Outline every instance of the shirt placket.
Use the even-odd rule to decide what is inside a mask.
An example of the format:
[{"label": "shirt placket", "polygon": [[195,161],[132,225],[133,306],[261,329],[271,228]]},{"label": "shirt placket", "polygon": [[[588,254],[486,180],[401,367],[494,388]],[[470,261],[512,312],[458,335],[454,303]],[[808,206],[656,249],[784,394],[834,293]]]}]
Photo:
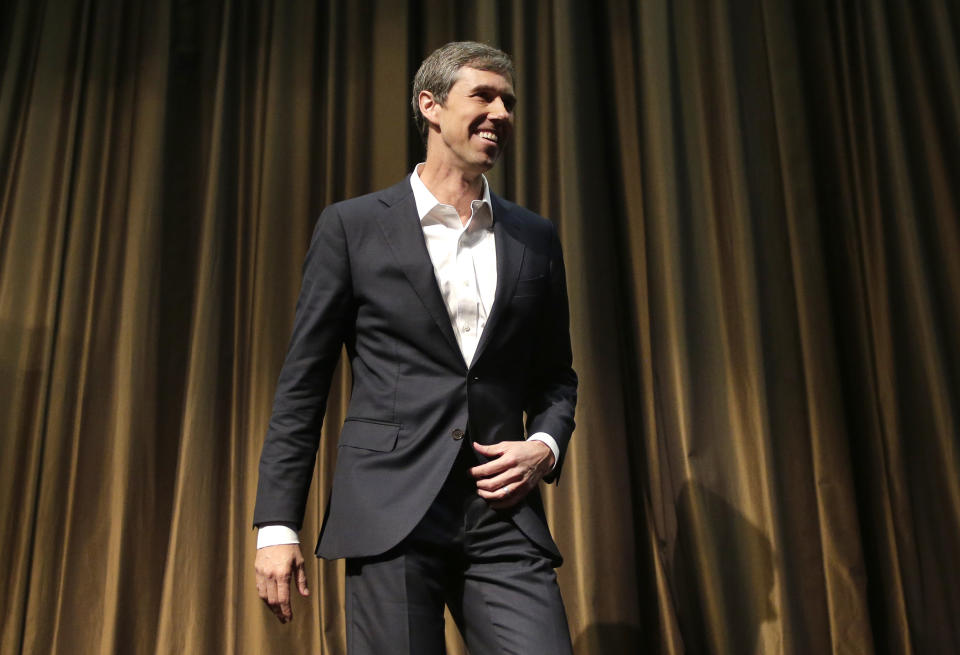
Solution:
[{"label": "shirt placket", "polygon": [[457,321],[463,344],[465,358],[469,360],[475,351],[479,335],[479,312],[477,296],[477,284],[472,255],[472,243],[474,235],[468,230],[464,228],[457,241],[457,250],[455,262],[455,284],[457,288]]}]

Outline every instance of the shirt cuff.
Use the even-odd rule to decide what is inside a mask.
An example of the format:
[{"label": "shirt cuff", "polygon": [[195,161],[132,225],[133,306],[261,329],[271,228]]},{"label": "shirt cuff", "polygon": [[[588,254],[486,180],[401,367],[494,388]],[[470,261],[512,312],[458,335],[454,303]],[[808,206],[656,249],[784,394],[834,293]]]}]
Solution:
[{"label": "shirt cuff", "polygon": [[286,544],[300,544],[297,532],[289,527],[284,525],[264,525],[258,529],[257,542],[257,549],[272,546]]},{"label": "shirt cuff", "polygon": [[555,468],[559,460],[559,448],[554,438],[548,434],[543,432],[538,432],[530,436],[527,440],[534,440],[544,442],[550,449],[554,456],[553,466],[551,467],[551,471]]}]

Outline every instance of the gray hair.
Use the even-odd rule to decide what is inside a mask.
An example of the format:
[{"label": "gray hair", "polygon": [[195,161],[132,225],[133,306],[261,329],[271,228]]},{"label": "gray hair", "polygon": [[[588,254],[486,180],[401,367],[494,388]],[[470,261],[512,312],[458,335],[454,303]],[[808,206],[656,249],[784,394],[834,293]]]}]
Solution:
[{"label": "gray hair", "polygon": [[411,101],[414,118],[424,144],[426,144],[429,131],[429,123],[422,114],[419,107],[419,96],[422,91],[430,92],[438,104],[443,105],[451,88],[456,82],[459,69],[466,66],[480,70],[493,72],[508,77],[513,84],[515,76],[513,63],[509,55],[489,45],[470,41],[448,43],[431,53],[422,63],[413,80]]}]

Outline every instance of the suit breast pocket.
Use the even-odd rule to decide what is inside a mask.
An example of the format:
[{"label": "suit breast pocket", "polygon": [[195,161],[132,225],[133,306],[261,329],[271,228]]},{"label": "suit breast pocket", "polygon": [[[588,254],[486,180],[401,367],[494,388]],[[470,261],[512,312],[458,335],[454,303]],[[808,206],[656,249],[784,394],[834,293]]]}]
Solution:
[{"label": "suit breast pocket", "polygon": [[347,418],[344,423],[341,432],[338,446],[354,448],[376,452],[392,452],[396,447],[401,427],[399,424],[370,419],[354,418]]},{"label": "suit breast pocket", "polygon": [[536,298],[541,296],[545,293],[547,280],[546,274],[518,280],[513,297],[516,298]]}]

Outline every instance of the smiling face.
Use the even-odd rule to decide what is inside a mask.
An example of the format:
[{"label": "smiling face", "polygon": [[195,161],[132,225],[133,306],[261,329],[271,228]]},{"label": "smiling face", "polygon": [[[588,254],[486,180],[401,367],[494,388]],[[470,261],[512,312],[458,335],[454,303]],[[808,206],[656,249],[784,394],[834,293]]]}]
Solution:
[{"label": "smiling face", "polygon": [[513,129],[514,109],[516,98],[509,78],[494,72],[480,70],[464,66],[458,70],[457,78],[442,105],[437,103],[430,92],[425,91],[420,94],[420,110],[430,125],[427,143],[427,159],[440,158],[444,163],[471,175],[477,175],[491,168],[511,137]]}]

